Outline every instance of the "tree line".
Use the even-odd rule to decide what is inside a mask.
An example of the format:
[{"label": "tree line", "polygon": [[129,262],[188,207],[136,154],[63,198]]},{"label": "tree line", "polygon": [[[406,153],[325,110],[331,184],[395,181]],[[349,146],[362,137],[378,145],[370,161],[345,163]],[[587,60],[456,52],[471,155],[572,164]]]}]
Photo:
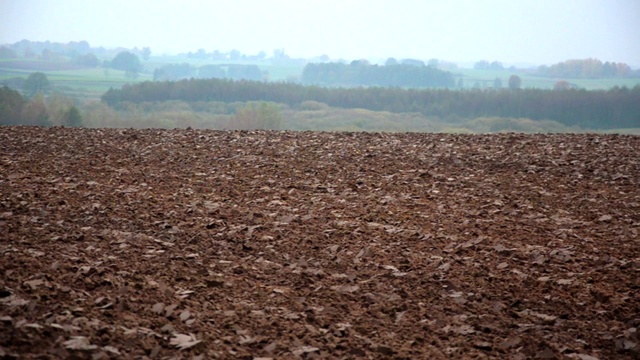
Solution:
[{"label": "tree line", "polygon": [[572,89],[560,90],[522,89],[483,90],[413,89],[371,87],[331,88],[290,83],[277,83],[241,80],[237,81],[226,79],[190,79],[181,81],[147,82],[124,86],[120,89],[111,89],[102,96],[102,101],[113,107],[123,106],[128,102],[136,103],[175,100],[190,102],[210,101],[225,102],[267,101],[295,106],[306,101],[314,101],[341,108],[361,108],[376,111],[387,111],[397,113],[419,113],[426,116],[434,116],[444,119],[470,119],[489,116],[513,118],[528,118],[534,120],[553,120],[567,126],[579,126],[584,128],[603,129],[640,127],[640,85],[630,89],[625,87],[594,91]]},{"label": "tree line", "polygon": [[640,70],[634,71],[625,63],[619,62],[603,62],[597,59],[590,58],[588,59],[569,60],[549,66],[540,66],[537,71],[538,74],[546,77],[567,78],[611,78],[616,77],[620,78],[635,77],[640,77]]},{"label": "tree line", "polygon": [[[19,58],[17,57],[37,59],[48,61],[56,61],[72,59],[90,54],[99,58],[110,58],[123,51],[123,48],[111,49],[107,49],[103,47],[93,47],[86,41],[73,41],[66,43],[43,41],[36,41],[22,40],[18,42],[0,47],[0,58]],[[128,51],[147,60],[148,60],[152,50],[148,47],[139,48],[135,47]]]}]

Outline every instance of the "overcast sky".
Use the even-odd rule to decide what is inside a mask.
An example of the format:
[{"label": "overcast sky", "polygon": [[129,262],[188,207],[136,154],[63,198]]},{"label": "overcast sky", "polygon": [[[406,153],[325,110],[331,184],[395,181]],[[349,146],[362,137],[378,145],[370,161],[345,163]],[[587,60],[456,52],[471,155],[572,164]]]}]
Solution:
[{"label": "overcast sky", "polygon": [[640,0],[330,0],[98,0],[0,0],[0,44],[13,43],[22,39],[61,42],[86,40],[93,46],[115,47],[120,46],[129,48],[149,46],[154,54],[188,52],[203,48],[207,51],[237,49],[246,54],[255,54],[262,50],[270,54],[277,48],[283,48],[291,57],[310,57],[326,54],[333,59],[384,58],[390,57],[428,59],[435,58],[459,62],[472,62],[484,59],[512,63],[550,64],[570,59],[598,58],[603,61],[625,62],[635,67],[640,66]]}]

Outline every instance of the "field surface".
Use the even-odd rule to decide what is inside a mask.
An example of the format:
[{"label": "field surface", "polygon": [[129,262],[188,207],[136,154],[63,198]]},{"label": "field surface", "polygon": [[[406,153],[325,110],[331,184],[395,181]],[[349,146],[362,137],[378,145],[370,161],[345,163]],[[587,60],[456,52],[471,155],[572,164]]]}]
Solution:
[{"label": "field surface", "polygon": [[64,358],[68,359],[165,358],[337,358],[444,359],[448,358],[545,359],[629,359],[638,358],[640,315],[640,137],[613,135],[475,135],[154,130],[0,127],[0,358]]}]

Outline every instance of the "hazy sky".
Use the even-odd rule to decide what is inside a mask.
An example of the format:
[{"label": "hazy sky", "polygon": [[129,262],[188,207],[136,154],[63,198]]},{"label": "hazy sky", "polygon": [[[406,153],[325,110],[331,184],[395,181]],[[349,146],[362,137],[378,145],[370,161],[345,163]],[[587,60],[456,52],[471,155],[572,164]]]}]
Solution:
[{"label": "hazy sky", "polygon": [[633,66],[640,66],[640,0],[338,0],[175,0],[0,0],[0,44],[12,43],[23,39],[60,42],[87,40],[92,46],[117,47],[149,46],[154,54],[188,52],[203,48],[207,51],[237,49],[246,54],[256,54],[262,49],[270,55],[275,48],[283,48],[291,57],[310,57],[326,54],[333,59],[382,58],[388,57],[429,59],[434,58],[462,62],[471,62],[483,59],[514,63],[550,64],[569,59],[599,58],[604,61],[625,62]]}]

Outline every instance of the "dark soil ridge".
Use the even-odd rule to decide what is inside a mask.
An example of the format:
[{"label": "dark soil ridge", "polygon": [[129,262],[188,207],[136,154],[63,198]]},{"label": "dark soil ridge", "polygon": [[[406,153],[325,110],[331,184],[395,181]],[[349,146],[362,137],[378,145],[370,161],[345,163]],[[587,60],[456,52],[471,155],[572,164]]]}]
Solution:
[{"label": "dark soil ridge", "polygon": [[608,135],[475,135],[155,130],[0,127],[0,358],[280,358],[466,358],[629,359],[638,358],[640,314],[640,186],[640,137]]}]

